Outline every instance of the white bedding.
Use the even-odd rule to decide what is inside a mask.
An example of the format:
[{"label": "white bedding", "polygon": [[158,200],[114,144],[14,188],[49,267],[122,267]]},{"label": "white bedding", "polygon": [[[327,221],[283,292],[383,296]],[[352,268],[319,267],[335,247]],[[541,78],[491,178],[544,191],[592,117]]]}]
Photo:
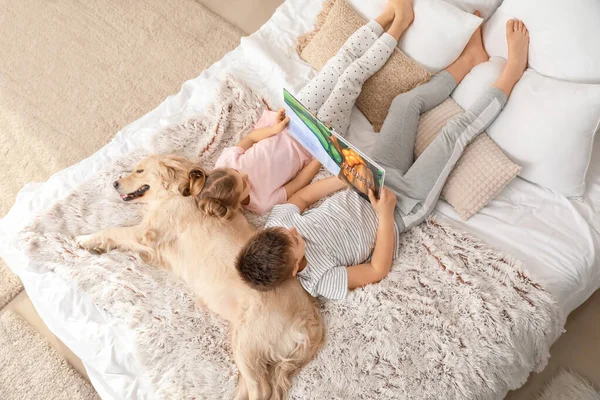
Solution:
[{"label": "white bedding", "polygon": [[[25,185],[8,215],[0,221],[0,254],[20,277],[37,310],[49,328],[81,358],[96,389],[103,399],[128,399],[147,398],[144,377],[136,375],[136,368],[129,356],[130,352],[91,302],[56,274],[30,261],[25,255],[9,244],[9,237],[102,167],[144,140],[146,135],[168,125],[182,115],[196,115],[210,100],[216,77],[232,74],[244,80],[255,90],[271,101],[273,106],[281,105],[281,90],[284,86],[293,92],[299,90],[314,74],[313,70],[298,57],[295,51],[295,37],[311,28],[323,0],[288,0],[258,32],[242,41],[241,45],[195,79],[185,82],[179,94],[167,98],[159,107],[123,129],[112,142],[89,158],[52,176],[47,182]],[[436,210],[450,222],[521,260],[532,278],[545,285],[555,298],[566,315],[587,299],[600,285],[600,219],[600,156],[597,145],[588,175],[588,191],[581,200],[569,200],[520,179],[514,181],[487,207],[467,222],[463,222],[447,203],[441,201]],[[354,111],[348,138],[369,153],[376,137],[362,113]]]}]

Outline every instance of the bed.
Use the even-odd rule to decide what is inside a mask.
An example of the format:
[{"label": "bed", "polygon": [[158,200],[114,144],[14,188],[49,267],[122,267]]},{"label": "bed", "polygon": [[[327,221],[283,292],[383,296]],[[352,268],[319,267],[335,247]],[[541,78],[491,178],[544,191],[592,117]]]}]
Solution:
[{"label": "bed", "polygon": [[[522,261],[527,274],[545,287],[558,304],[563,325],[568,314],[584,302],[600,285],[600,220],[597,216],[600,211],[600,153],[596,150],[589,168],[587,190],[583,198],[572,200],[518,178],[511,182],[493,202],[468,221],[463,221],[447,203],[440,201],[436,210],[440,219],[478,238]],[[46,182],[26,185],[19,194],[15,205],[0,223],[0,230],[4,239],[11,237],[58,200],[66,196],[81,183],[100,171],[104,165],[122,156],[152,132],[166,127],[183,115],[193,115],[207,107],[217,81],[228,75],[235,75],[276,107],[281,105],[281,87],[298,92],[315,72],[295,53],[296,37],[310,29],[320,8],[321,0],[287,0],[258,32],[242,40],[239,46],[196,78],[184,83],[179,93],[168,98],[154,110],[121,130],[109,144],[90,157],[54,175]],[[93,385],[103,399],[138,399],[151,398],[147,382],[138,372],[126,340],[120,337],[93,302],[64,278],[30,259],[9,240],[2,240],[1,254],[13,271],[19,275],[34,305],[47,325],[83,362]],[[364,134],[373,130],[363,115],[355,108],[348,138],[369,154],[376,136]]]}]

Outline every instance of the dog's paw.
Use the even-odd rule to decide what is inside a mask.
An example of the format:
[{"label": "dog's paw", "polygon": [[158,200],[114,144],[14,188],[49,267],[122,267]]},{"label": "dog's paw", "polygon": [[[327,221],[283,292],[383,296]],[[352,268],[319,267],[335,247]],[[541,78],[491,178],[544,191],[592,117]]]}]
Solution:
[{"label": "dog's paw", "polygon": [[80,247],[90,251],[98,254],[102,253],[106,251],[102,246],[101,242],[98,239],[93,233],[89,235],[85,235],[77,236],[75,239],[76,244]]}]

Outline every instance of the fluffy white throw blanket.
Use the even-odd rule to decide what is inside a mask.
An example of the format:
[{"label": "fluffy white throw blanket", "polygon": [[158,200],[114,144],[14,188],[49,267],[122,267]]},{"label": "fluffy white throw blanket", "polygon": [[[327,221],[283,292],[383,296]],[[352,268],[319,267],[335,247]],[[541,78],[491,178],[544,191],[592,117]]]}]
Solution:
[{"label": "fluffy white throw blanket", "polygon": [[[294,379],[291,398],[301,399],[494,399],[523,384],[531,370],[539,370],[545,365],[550,345],[561,332],[559,311],[546,291],[522,273],[520,266],[503,255],[431,218],[401,237],[401,258],[396,260],[389,276],[380,283],[353,291],[345,301],[324,301],[321,306],[327,328],[327,342],[316,358]],[[91,254],[75,245],[73,236],[94,232],[108,226],[135,223],[137,206],[122,202],[112,189],[111,182],[134,166],[143,156],[153,153],[176,153],[211,166],[222,149],[236,139],[235,134],[248,132],[264,107],[262,100],[239,83],[227,79],[215,97],[214,107],[199,117],[149,135],[129,155],[106,167],[105,171],[77,188],[24,232],[20,242],[34,261],[61,275],[87,296],[105,316],[123,342],[121,349],[135,349],[134,359],[141,378],[153,392],[153,398],[204,399],[230,398],[235,388],[237,372],[231,355],[227,327],[220,319],[197,307],[189,291],[168,273],[148,265],[135,255],[116,251],[100,255]],[[249,216],[256,225],[263,223],[260,218]]]}]

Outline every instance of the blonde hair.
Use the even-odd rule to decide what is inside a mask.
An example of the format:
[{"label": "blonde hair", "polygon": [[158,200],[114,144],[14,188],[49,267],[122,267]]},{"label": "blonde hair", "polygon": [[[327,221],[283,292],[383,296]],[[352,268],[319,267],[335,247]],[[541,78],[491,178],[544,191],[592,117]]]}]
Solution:
[{"label": "blonde hair", "polygon": [[189,186],[185,191],[184,195],[190,195],[195,197],[199,209],[209,216],[221,219],[228,219],[233,216],[238,207],[240,194],[237,188],[237,179],[225,169],[217,169],[208,174],[203,169],[193,169],[188,173],[189,181]]}]

